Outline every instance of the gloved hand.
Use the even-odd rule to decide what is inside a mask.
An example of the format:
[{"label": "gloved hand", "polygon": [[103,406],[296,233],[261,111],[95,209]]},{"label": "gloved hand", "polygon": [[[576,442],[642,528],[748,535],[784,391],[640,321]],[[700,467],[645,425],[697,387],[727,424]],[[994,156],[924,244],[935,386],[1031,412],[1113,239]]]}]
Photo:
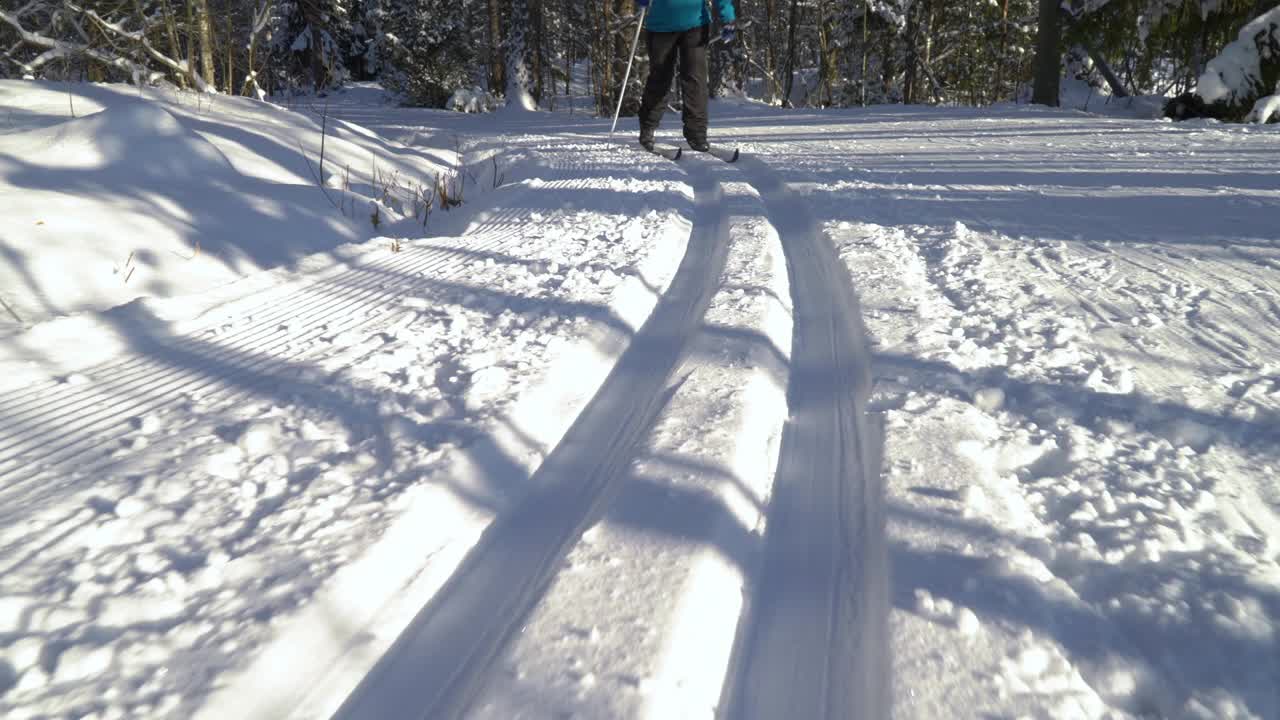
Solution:
[{"label": "gloved hand", "polygon": [[723,25],[721,33],[721,41],[727,44],[733,41],[736,35],[736,24],[732,22]]},{"label": "gloved hand", "polygon": [[638,8],[648,8],[651,0],[635,0],[635,3]]}]

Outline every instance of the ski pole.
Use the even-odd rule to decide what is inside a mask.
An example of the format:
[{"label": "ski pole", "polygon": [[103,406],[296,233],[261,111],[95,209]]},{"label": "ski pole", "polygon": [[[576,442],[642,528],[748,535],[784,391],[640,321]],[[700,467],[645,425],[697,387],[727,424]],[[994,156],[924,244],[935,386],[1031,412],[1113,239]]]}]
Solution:
[{"label": "ski pole", "polygon": [[623,83],[619,93],[619,97],[609,136],[610,143],[611,142],[619,117],[635,54],[638,45],[638,41],[644,22],[647,7],[642,7],[636,32],[634,37],[627,68],[624,77]]}]

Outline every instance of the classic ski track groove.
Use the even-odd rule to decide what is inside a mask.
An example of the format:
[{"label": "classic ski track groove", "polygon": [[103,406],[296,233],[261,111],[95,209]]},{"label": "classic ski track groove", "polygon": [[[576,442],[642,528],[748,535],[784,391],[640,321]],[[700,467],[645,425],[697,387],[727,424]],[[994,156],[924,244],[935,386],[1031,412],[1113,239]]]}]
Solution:
[{"label": "classic ski track groove", "polygon": [[[763,203],[739,172],[710,158],[689,160],[691,170],[707,170],[721,181],[728,221],[727,259],[690,352],[675,372],[680,381],[636,452],[636,458],[592,533],[595,539],[576,542],[546,591],[504,651],[467,714],[468,720],[517,718],[530,696],[547,699],[531,717],[649,718],[692,717],[717,705],[743,602],[741,587],[750,575],[752,562],[734,563],[727,557],[749,558],[762,548],[753,530],[762,519],[758,505],[749,511],[735,502],[758,502],[769,495],[782,428],[785,421],[786,349],[791,348],[791,313],[782,245],[766,219]],[[599,628],[632,623],[655,630],[620,647],[615,639],[563,638],[564,627]],[[569,675],[588,671],[604,683],[571,688],[558,685],[557,669],[568,654],[577,659],[590,656]],[[658,509],[649,484],[666,475],[663,458],[680,458],[688,472],[672,474],[668,510]],[[675,428],[694,427],[709,438],[690,449]],[[658,546],[640,536],[669,533],[680,540]],[[632,681],[645,673],[646,692],[634,693]],[[615,572],[619,578],[607,593],[595,592]],[[690,607],[718,610],[716,618],[697,616]],[[622,529],[637,523],[651,530],[636,534]],[[743,291],[761,302],[740,306]],[[607,570],[589,561],[607,556]],[[682,519],[649,517],[671,511]],[[603,678],[628,678],[618,687]]]},{"label": "classic ski track groove", "polygon": [[490,669],[551,584],[565,555],[603,510],[669,396],[668,380],[697,330],[714,293],[727,253],[728,219],[721,186],[707,173],[695,173],[695,217],[684,258],[667,292],[619,360],[604,383],[530,481],[533,490],[510,511],[493,522],[445,586],[415,618],[334,717],[353,720],[376,717],[404,717],[405,708],[416,708],[418,717],[438,720],[462,716],[483,686]]},{"label": "classic ski track groove", "polygon": [[784,430],[766,528],[763,564],[740,624],[733,660],[721,700],[721,716],[737,720],[774,720],[781,718],[872,720],[889,717],[888,636],[888,581],[883,490],[880,475],[883,432],[865,413],[871,383],[870,360],[857,297],[832,245],[820,231],[806,202],[780,180],[764,162],[744,155],[738,164],[762,197],[769,218],[779,233],[787,260],[794,311],[794,330],[788,393],[790,416]]},{"label": "classic ski track groove", "polygon": [[[131,419],[171,404],[179,393],[199,393],[202,402],[230,403],[251,394],[258,386],[242,380],[255,376],[281,384],[292,384],[293,378],[276,374],[333,350],[325,344],[288,352],[288,346],[387,322],[387,314],[362,312],[382,308],[405,294],[397,279],[423,274],[434,284],[456,277],[466,271],[468,251],[498,251],[518,244],[522,238],[518,226],[505,227],[517,211],[502,211],[480,223],[466,236],[483,240],[483,245],[422,249],[412,247],[364,266],[344,269],[314,283],[307,284],[261,306],[273,308],[262,316],[246,311],[254,320],[234,333],[210,340],[202,330],[178,337],[146,337],[134,343],[145,347],[147,352],[108,362],[83,372],[94,380],[82,386],[48,382],[22,395],[16,403],[0,402],[0,503],[12,504],[16,492],[98,447],[114,447],[122,435],[129,432]],[[79,471],[107,469],[120,461],[110,458],[101,463],[76,463]],[[199,353],[200,363],[174,364],[171,357]],[[280,326],[283,321],[302,322],[296,331],[283,331]],[[150,445],[152,450],[183,439],[174,437]],[[41,484],[41,492],[57,492],[62,485]]]}]

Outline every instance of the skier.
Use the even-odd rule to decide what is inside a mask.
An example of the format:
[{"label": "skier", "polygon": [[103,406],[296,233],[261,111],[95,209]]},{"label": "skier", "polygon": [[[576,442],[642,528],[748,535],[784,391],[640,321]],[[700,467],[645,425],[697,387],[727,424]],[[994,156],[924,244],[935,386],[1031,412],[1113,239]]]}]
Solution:
[{"label": "skier", "polygon": [[[703,152],[711,150],[708,140],[708,81],[707,48],[710,43],[711,19],[706,0],[652,0],[636,0],[638,7],[649,8],[645,25],[647,50],[650,58],[649,72],[640,107],[640,144],[651,152],[654,148],[655,133],[664,112],[664,99],[672,84],[678,55],[683,104],[682,116],[684,136],[692,150]],[[732,0],[714,0],[722,23],[721,40],[730,43],[736,34],[735,13]]]}]

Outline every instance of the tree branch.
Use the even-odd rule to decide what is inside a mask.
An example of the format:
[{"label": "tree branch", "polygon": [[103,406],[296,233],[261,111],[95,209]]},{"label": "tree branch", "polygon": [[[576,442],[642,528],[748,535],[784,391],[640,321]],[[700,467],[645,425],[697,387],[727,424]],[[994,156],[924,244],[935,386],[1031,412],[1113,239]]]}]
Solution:
[{"label": "tree branch", "polygon": [[[24,43],[46,50],[32,61],[25,63],[18,63],[25,73],[33,73],[42,66],[53,60],[80,54],[102,63],[128,72],[135,77],[146,77],[147,69],[124,57],[93,47],[86,32],[72,19],[70,23],[84,40],[83,44],[56,39],[30,30],[23,26],[20,18],[34,9],[46,7],[45,3],[32,2],[16,13],[0,12],[0,21],[12,27]],[[67,0],[62,6],[67,10],[90,19],[108,41],[114,37],[137,43],[152,60],[174,71],[190,77],[198,90],[204,92],[214,91],[198,73],[188,68],[185,61],[176,61],[154,48],[145,35],[150,25],[144,17],[141,29],[134,31],[127,30],[121,23],[114,23],[102,17],[97,11],[84,8]]]},{"label": "tree branch", "polygon": [[29,63],[18,62],[24,72],[33,73],[40,67],[55,59],[67,57],[77,54],[82,54],[104,64],[134,73],[139,69],[125,58],[114,57],[86,45],[80,45],[54,39],[28,30],[22,26],[15,15],[0,10],[0,21],[12,27],[24,43],[47,50]]}]

